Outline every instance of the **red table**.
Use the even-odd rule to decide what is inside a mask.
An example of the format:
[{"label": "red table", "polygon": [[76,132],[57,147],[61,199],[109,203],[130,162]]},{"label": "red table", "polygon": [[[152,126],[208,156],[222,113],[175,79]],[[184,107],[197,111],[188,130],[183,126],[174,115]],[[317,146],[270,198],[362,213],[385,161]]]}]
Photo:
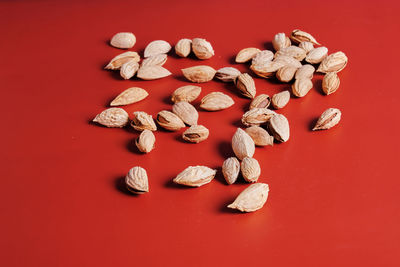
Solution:
[{"label": "red table", "polygon": [[[332,266],[399,266],[399,156],[398,81],[400,6],[398,1],[209,1],[4,1],[0,2],[1,54],[0,78],[2,91],[1,170],[0,205],[1,214],[0,251],[1,266]],[[127,112],[144,111],[154,115],[162,109],[170,109],[169,95],[178,87],[189,83],[182,78],[180,69],[204,63],[215,68],[231,66],[250,72],[245,64],[234,64],[233,59],[239,50],[246,47],[271,48],[272,37],[279,32],[290,33],[295,27],[310,32],[332,52],[342,50],[349,56],[349,64],[339,75],[342,84],[336,93],[325,97],[321,92],[321,75],[315,75],[313,90],[304,99],[293,98],[281,112],[290,120],[291,138],[287,143],[256,149],[255,156],[263,169],[260,181],[270,185],[270,198],[262,210],[249,214],[233,213],[225,208],[247,184],[226,185],[219,171],[215,180],[204,187],[192,189],[173,185],[172,178],[189,165],[204,165],[219,169],[225,158],[231,155],[230,140],[249,101],[239,96],[234,86],[216,81],[202,84],[201,97],[212,91],[221,91],[233,97],[236,103],[232,108],[219,112],[200,112],[199,122],[210,129],[210,138],[198,145],[181,142],[181,132],[156,131],[156,149],[147,155],[138,154],[132,142],[139,134],[132,129],[109,129],[90,123],[95,115],[105,109],[110,101],[123,90],[132,86],[143,87],[151,94],[146,100],[126,107]],[[161,39],[174,44],[181,38],[204,37],[212,43],[217,55],[206,61],[177,58],[172,51],[165,66],[174,75],[158,81],[122,80],[117,73],[102,70],[107,61],[122,51],[108,45],[110,37],[118,31],[133,31],[138,41],[132,50],[141,52],[150,41]],[[138,196],[128,194],[122,184],[126,172],[137,164],[148,170],[151,192]],[[344,113],[340,125],[327,131],[310,132],[311,123],[328,107],[337,107]],[[273,94],[291,86],[255,77],[257,93]]]}]

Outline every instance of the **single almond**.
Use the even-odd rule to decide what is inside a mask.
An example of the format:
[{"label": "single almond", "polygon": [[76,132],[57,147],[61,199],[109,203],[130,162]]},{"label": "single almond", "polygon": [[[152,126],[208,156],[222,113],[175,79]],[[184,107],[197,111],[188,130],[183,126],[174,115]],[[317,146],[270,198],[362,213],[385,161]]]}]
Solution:
[{"label": "single almond", "polygon": [[341,119],[341,112],[339,109],[335,108],[330,108],[326,110],[325,110],[319,118],[314,128],[313,127],[313,131],[318,130],[324,130],[329,129],[338,124]]},{"label": "single almond", "polygon": [[293,78],[297,70],[297,68],[290,65],[288,65],[279,69],[276,74],[277,79],[282,82],[290,82]]},{"label": "single almond", "polygon": [[137,194],[141,194],[149,192],[149,189],[148,178],[146,170],[141,167],[137,166],[132,168],[131,168],[125,178],[125,183],[128,190],[132,192]]},{"label": "single almond", "polygon": [[168,42],[161,40],[157,40],[150,42],[146,47],[144,51],[144,56],[145,58],[159,54],[166,54],[171,50],[171,46]]},{"label": "single almond", "polygon": [[274,53],[272,51],[268,50],[262,50],[264,51],[259,51],[252,59],[252,65],[262,65],[266,64],[271,61],[272,61],[274,57]]},{"label": "single almond", "polygon": [[296,29],[291,34],[290,38],[293,42],[298,43],[303,42],[305,41],[310,42],[316,45],[320,45],[312,35],[306,32]]},{"label": "single almond", "polygon": [[111,60],[105,68],[105,69],[114,70],[119,70],[122,66],[124,64],[128,62],[134,60],[132,61],[138,62],[140,61],[140,57],[137,52],[128,51],[118,55]]},{"label": "single almond", "polygon": [[241,73],[235,80],[235,84],[238,89],[239,89],[240,93],[246,97],[250,98],[250,99],[254,98],[256,94],[256,90],[255,83],[253,79],[250,75],[246,73]]},{"label": "single almond", "polygon": [[257,75],[264,78],[269,78],[274,76],[277,71],[285,65],[287,65],[281,62],[270,61],[266,63],[261,65],[251,65],[250,69]]},{"label": "single almond", "polygon": [[109,127],[123,127],[128,124],[129,120],[129,116],[127,112],[123,109],[122,108],[118,108],[112,107],[114,108],[109,108],[103,111],[99,114],[93,119],[93,122],[96,122],[104,126]]},{"label": "single almond", "polygon": [[316,48],[315,48],[308,53],[305,60],[309,63],[313,64],[317,64],[321,63],[323,59],[327,57],[328,53],[328,48],[324,47],[318,47]]},{"label": "single almond", "polygon": [[141,111],[137,111],[132,114],[134,115],[132,120],[131,125],[135,130],[140,131],[148,130],[152,131],[156,131],[158,129],[157,128],[153,119],[153,117],[145,112]]},{"label": "single almond", "polygon": [[289,56],[294,58],[299,61],[301,61],[305,58],[307,53],[306,52],[305,50],[297,46],[288,46],[290,47],[283,48],[276,52],[275,57],[284,56]]},{"label": "single almond", "polygon": [[302,66],[301,62],[294,58],[290,56],[284,55],[280,55],[274,58],[273,62],[280,63],[285,66],[290,65],[294,67],[299,68]]},{"label": "single almond", "polygon": [[208,183],[212,181],[214,178],[216,174],[216,170],[203,166],[190,166],[184,170],[176,176],[173,180],[175,183],[188,186],[195,187],[199,187]]},{"label": "single almond", "polygon": [[313,86],[312,82],[310,79],[304,78],[299,78],[301,79],[296,79],[294,83],[292,85],[292,92],[295,96],[299,97],[303,97],[310,91]]},{"label": "single almond", "polygon": [[299,79],[303,78],[311,80],[313,77],[314,71],[315,73],[315,68],[313,66],[309,64],[305,64],[296,71],[295,78],[296,80]]},{"label": "single almond", "polygon": [[120,69],[120,76],[125,79],[129,79],[133,77],[136,73],[139,68],[139,64],[135,61],[134,60],[130,60],[122,65]]},{"label": "single almond", "polygon": [[148,66],[152,66],[156,65],[160,66],[164,65],[167,60],[167,55],[165,54],[157,54],[152,56],[151,56],[144,59],[141,64],[142,67]]},{"label": "single almond", "polygon": [[178,88],[174,91],[171,97],[172,102],[176,103],[177,102],[183,101],[190,102],[194,101],[200,94],[201,92],[201,87],[193,85],[187,85]]},{"label": "single almond", "polygon": [[231,67],[225,67],[218,70],[217,71],[214,77],[224,82],[234,82],[235,78],[241,74],[241,72],[235,68]]},{"label": "single almond", "polygon": [[145,129],[145,131],[144,129],[136,140],[135,143],[140,152],[147,153],[148,153],[154,149],[156,140],[154,135],[152,131]]},{"label": "single almond", "polygon": [[270,132],[274,137],[274,139],[280,142],[285,142],[289,140],[290,134],[289,123],[287,119],[284,115],[280,114],[275,114],[268,122],[268,128]]},{"label": "single almond", "polygon": [[229,96],[221,92],[213,92],[203,97],[201,101],[200,107],[205,110],[210,111],[217,111],[222,110],[228,108],[234,104],[234,103],[233,99]]},{"label": "single almond", "polygon": [[270,118],[276,114],[276,112],[266,108],[252,108],[243,115],[241,120],[244,125],[248,126],[265,124]]},{"label": "single almond", "polygon": [[272,105],[275,109],[280,109],[286,106],[288,103],[290,99],[290,93],[288,90],[284,90],[286,91],[283,91],[274,95],[273,96],[271,101]]},{"label": "single almond", "polygon": [[110,106],[121,106],[130,104],[138,102],[144,99],[148,96],[148,92],[145,90],[141,88],[137,87],[132,87],[125,90],[116,97],[110,104]]},{"label": "single almond", "polygon": [[191,50],[192,40],[184,38],[184,39],[179,40],[175,46],[175,51],[178,56],[182,57],[186,57],[190,54]]},{"label": "single almond", "polygon": [[117,48],[126,49],[131,48],[135,45],[136,41],[136,38],[134,34],[130,32],[121,32],[116,34],[112,37],[112,38],[110,42],[111,45]]},{"label": "single almond", "polygon": [[222,168],[222,172],[225,179],[228,184],[232,184],[235,183],[239,175],[240,169],[240,163],[236,157],[230,157],[223,162]]},{"label": "single almond", "polygon": [[257,181],[261,173],[261,169],[259,164],[257,160],[253,158],[247,157],[246,157],[242,160],[241,165],[241,171],[242,175],[245,180],[245,181],[253,183]]},{"label": "single almond", "polygon": [[339,87],[340,83],[340,80],[336,72],[329,72],[325,74],[325,75],[322,82],[322,86],[323,92],[327,95],[331,94],[335,92],[336,92]]},{"label": "single almond", "polygon": [[209,130],[205,127],[202,125],[193,125],[183,132],[182,137],[185,140],[189,142],[196,143],[202,142],[203,141],[207,139],[209,135]]},{"label": "single almond", "polygon": [[258,210],[262,208],[266,202],[268,197],[269,189],[268,184],[262,183],[254,183],[241,192],[234,201],[234,202],[228,205],[227,207],[232,209],[236,209],[242,212],[253,212]]},{"label": "single almond", "polygon": [[235,154],[239,160],[241,160],[246,157],[251,157],[254,155],[255,149],[255,144],[253,140],[245,131],[240,128],[239,127],[233,136],[232,141],[232,148]]},{"label": "single almond", "polygon": [[291,41],[290,41],[289,37],[286,36],[285,33],[279,33],[275,35],[272,41],[272,44],[276,52],[283,48],[288,47],[291,45]]},{"label": "single almond", "polygon": [[249,109],[258,108],[268,108],[270,104],[271,100],[269,96],[270,95],[265,94],[261,94],[257,96],[251,101]]},{"label": "single almond", "polygon": [[182,121],[188,125],[192,126],[197,124],[198,118],[199,116],[197,111],[194,106],[187,102],[183,101],[174,104],[172,108],[173,113],[177,115]]},{"label": "single almond", "polygon": [[302,41],[304,42],[300,42],[298,46],[306,51],[306,53],[309,53],[312,49],[313,51],[314,47],[313,43],[306,41]]},{"label": "single almond", "polygon": [[163,78],[168,76],[171,75],[171,72],[161,66],[155,65],[151,66],[144,66],[140,67],[137,73],[137,77],[144,80],[153,80]]},{"label": "single almond", "polygon": [[255,57],[258,52],[260,52],[260,49],[252,47],[250,48],[246,48],[241,50],[237,55],[235,61],[237,63],[244,63],[249,61],[254,57]]},{"label": "single almond", "polygon": [[348,60],[347,56],[342,52],[340,52],[342,51],[331,54],[325,58],[323,60],[319,66],[317,70],[317,72],[327,73],[328,72],[339,72],[344,69],[347,64]]},{"label": "single almond", "polygon": [[169,111],[162,110],[164,111],[160,111],[157,115],[157,123],[163,128],[170,131],[177,131],[185,127],[185,125],[183,121],[175,114]]},{"label": "single almond", "polygon": [[192,41],[192,49],[196,57],[200,59],[207,59],[211,58],[214,54],[214,51],[212,45],[207,40],[200,38],[194,38]]},{"label": "single almond", "polygon": [[272,146],[274,141],[274,140],[273,136],[270,136],[266,130],[259,126],[253,126],[246,128],[245,131],[253,140],[256,146]]},{"label": "single almond", "polygon": [[182,69],[182,72],[185,78],[192,82],[198,83],[202,83],[207,82],[212,80],[216,72],[212,67],[204,65],[201,65],[192,67]]}]

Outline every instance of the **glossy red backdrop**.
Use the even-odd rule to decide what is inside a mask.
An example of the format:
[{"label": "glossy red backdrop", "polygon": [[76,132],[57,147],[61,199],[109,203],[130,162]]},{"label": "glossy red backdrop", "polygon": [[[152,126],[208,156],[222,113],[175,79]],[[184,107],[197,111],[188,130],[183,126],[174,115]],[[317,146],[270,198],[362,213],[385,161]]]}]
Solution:
[{"label": "glossy red backdrop", "polygon": [[[399,1],[225,1],[1,1],[0,6],[0,46],[2,63],[0,67],[2,129],[0,133],[1,152],[0,221],[0,260],[2,266],[338,266],[399,266],[399,165],[398,85]],[[179,137],[181,133],[156,132],[156,149],[147,155],[140,155],[131,144],[139,134],[130,129],[107,129],[88,122],[122,91],[131,86],[143,87],[151,94],[146,100],[126,107],[127,112],[141,110],[155,115],[159,110],[171,108],[168,97],[178,87],[188,83],[181,77],[180,68],[204,63],[215,68],[232,65],[246,72],[249,66],[233,64],[233,58],[240,49],[247,47],[271,48],[270,41],[276,32],[290,33],[295,27],[310,32],[332,52],[342,50],[349,56],[349,65],[340,73],[341,87],[334,95],[324,96],[321,92],[321,75],[315,76],[313,90],[303,99],[292,98],[282,112],[290,120],[291,136],[289,142],[255,150],[262,169],[261,181],[270,184],[270,197],[264,209],[250,214],[231,213],[225,207],[247,185],[243,183],[227,186],[220,175],[210,184],[196,189],[182,188],[171,183],[172,178],[187,166],[200,164],[219,168],[226,157],[232,155],[230,140],[249,101],[238,96],[233,86],[215,81],[203,84],[201,97],[212,91],[221,91],[233,97],[236,104],[228,110],[213,113],[200,111],[199,122],[210,129],[210,138],[199,145],[183,143]],[[176,58],[171,52],[165,67],[173,72],[173,76],[157,81],[121,80],[117,73],[102,70],[105,64],[121,51],[108,45],[109,38],[118,31],[133,31],[138,39],[133,50],[141,52],[150,41],[161,39],[174,44],[181,38],[204,37],[213,44],[216,55],[208,61]],[[149,171],[150,193],[139,196],[128,194],[120,184],[129,167],[140,165]],[[339,107],[344,114],[340,125],[328,131],[310,132],[311,123],[328,107]],[[256,77],[257,92],[271,95],[289,86]]]}]

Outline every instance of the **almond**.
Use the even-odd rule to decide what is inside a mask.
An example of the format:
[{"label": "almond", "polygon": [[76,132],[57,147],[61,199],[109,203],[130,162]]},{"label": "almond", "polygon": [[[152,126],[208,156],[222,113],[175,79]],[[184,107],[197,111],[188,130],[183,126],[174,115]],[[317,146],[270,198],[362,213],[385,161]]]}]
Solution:
[{"label": "almond", "polygon": [[305,60],[309,63],[313,64],[317,64],[321,63],[323,59],[327,57],[328,53],[328,48],[324,47],[317,47],[319,48],[315,48],[308,53]]},{"label": "almond", "polygon": [[146,129],[144,130],[143,130],[135,142],[136,145],[139,150],[140,151],[144,153],[148,153],[154,149],[155,143],[155,137],[152,131]]},{"label": "almond", "polygon": [[190,102],[194,101],[200,94],[201,92],[201,87],[192,85],[187,85],[178,88],[174,91],[171,97],[172,102],[176,103],[177,102],[183,101]]},{"label": "almond", "polygon": [[276,112],[266,108],[252,108],[243,115],[241,120],[244,125],[248,126],[265,124],[270,118],[276,114]]},{"label": "almond", "polygon": [[163,78],[168,76],[171,75],[171,72],[161,66],[155,65],[151,66],[144,66],[140,67],[137,73],[137,77],[144,80],[153,80]]},{"label": "almond", "polygon": [[267,63],[273,60],[274,56],[274,54],[272,51],[268,50],[262,50],[264,51],[259,51],[252,59],[252,65],[262,65]]},{"label": "almond", "polygon": [[125,178],[125,183],[127,187],[128,190],[132,192],[137,194],[141,194],[149,192],[148,178],[146,170],[141,167],[137,166],[132,168],[131,168]]},{"label": "almond", "polygon": [[203,166],[190,166],[184,170],[176,176],[173,180],[175,183],[183,185],[195,187],[199,187],[206,184],[210,182],[214,179],[216,172],[216,170]]},{"label": "almond", "polygon": [[230,157],[223,162],[222,168],[222,172],[225,179],[228,184],[232,184],[235,183],[238,177],[240,170],[240,163],[236,157]]},{"label": "almond", "polygon": [[124,109],[120,108],[109,108],[105,110],[104,110],[93,119],[93,122],[96,122],[104,126],[109,127],[123,127],[128,124],[129,120],[129,118],[128,114]]},{"label": "almond", "polygon": [[315,73],[315,69],[312,65],[308,64],[305,64],[296,71],[295,77],[296,81],[298,79],[305,78],[311,80],[313,77],[314,71]]},{"label": "almond", "polygon": [[133,60],[133,61],[138,62],[140,61],[140,57],[137,52],[128,51],[128,52],[123,53],[118,55],[111,60],[105,68],[106,69],[115,70],[119,70],[123,64]]},{"label": "almond", "polygon": [[341,112],[339,109],[335,108],[330,108],[326,110],[325,110],[319,118],[314,128],[313,127],[313,131],[318,130],[324,130],[329,129],[338,124],[341,119]]},{"label": "almond", "polygon": [[258,52],[260,52],[260,49],[251,47],[252,48],[246,48],[241,50],[237,55],[235,61],[237,63],[244,63],[251,60],[254,56],[255,57]]},{"label": "almond", "polygon": [[278,55],[273,61],[273,62],[280,63],[285,66],[290,65],[294,67],[299,68],[302,66],[301,62],[294,58],[290,56],[284,55]]},{"label": "almond", "polygon": [[280,114],[275,114],[268,122],[268,128],[270,132],[278,142],[285,142],[289,140],[290,134],[289,123],[287,119],[284,115]]},{"label": "almond", "polygon": [[258,108],[268,108],[270,104],[271,99],[270,98],[267,94],[261,94],[257,96],[251,101],[249,109]]},{"label": "almond", "polygon": [[241,72],[235,68],[231,67],[225,67],[220,69],[216,72],[215,77],[216,78],[224,82],[234,82],[234,81],[238,75],[239,76],[241,73]]},{"label": "almond", "polygon": [[111,45],[117,48],[126,49],[131,48],[135,45],[136,41],[136,38],[134,34],[130,32],[121,32],[116,34],[112,37],[112,38],[110,42]]},{"label": "almond", "polygon": [[150,115],[145,112],[139,111],[137,111],[133,113],[134,116],[132,120],[131,125],[135,130],[140,131],[148,130],[152,131],[156,131],[158,129],[157,128],[153,119],[151,115]]},{"label": "almond", "polygon": [[205,127],[202,125],[192,125],[192,126],[183,132],[182,137],[185,140],[189,142],[196,143],[202,142],[203,141],[207,139],[209,135],[209,130]]},{"label": "almond", "polygon": [[245,181],[253,183],[257,181],[261,173],[261,169],[259,164],[257,160],[253,158],[247,157],[246,157],[242,160],[241,165],[241,171],[242,175],[245,180]]},{"label": "almond", "polygon": [[257,75],[264,78],[269,78],[274,76],[277,71],[281,68],[287,64],[280,62],[271,61],[261,65],[251,65],[250,69]]},{"label": "almond", "polygon": [[156,65],[160,66],[164,65],[167,60],[167,55],[165,54],[158,54],[146,58],[142,61],[141,66],[143,67],[148,66],[152,66]]},{"label": "almond", "polygon": [[299,47],[295,46],[288,46],[290,47],[283,48],[276,52],[275,57],[284,56],[289,56],[294,58],[299,61],[302,61],[306,56],[306,51],[303,49]]},{"label": "almond", "polygon": [[178,56],[182,57],[186,57],[190,54],[191,50],[192,40],[184,38],[184,39],[179,40],[175,46],[175,51]]},{"label": "almond", "polygon": [[202,59],[207,59],[211,58],[214,54],[214,52],[213,48],[209,42],[204,39],[200,38],[194,38],[192,41],[192,49],[197,58]]},{"label": "almond", "polygon": [[255,83],[253,79],[250,75],[246,73],[241,73],[235,80],[235,84],[238,89],[239,89],[240,93],[246,97],[250,98],[250,99],[254,98],[256,94],[256,90]]},{"label": "almond", "polygon": [[291,41],[290,41],[289,37],[286,36],[285,33],[279,33],[275,35],[273,41],[272,39],[272,44],[276,52],[283,48],[288,47],[291,45]]},{"label": "almond", "polygon": [[144,51],[144,56],[145,58],[159,54],[166,54],[171,50],[171,46],[168,42],[161,40],[157,40],[150,42],[146,47]]},{"label": "almond", "polygon": [[292,92],[295,96],[299,97],[303,97],[310,91],[313,86],[312,82],[310,79],[304,78],[299,78],[301,79],[296,79],[294,83],[292,85]]},{"label": "almond", "polygon": [[185,125],[183,121],[175,114],[169,111],[162,110],[164,111],[160,111],[157,115],[157,123],[163,128],[170,131],[177,131],[185,127]]},{"label": "almond", "polygon": [[233,99],[229,96],[220,92],[213,92],[203,97],[201,101],[200,107],[208,111],[215,111],[222,110],[228,108],[234,104],[234,103]]},{"label": "almond", "polygon": [[216,72],[212,67],[204,65],[200,65],[198,66],[191,67],[183,69],[182,70],[183,74],[189,81],[198,83],[202,83],[207,82],[212,80]]},{"label": "almond", "polygon": [[290,38],[293,42],[298,43],[303,42],[305,41],[310,42],[316,45],[320,45],[312,35],[306,32],[296,29],[291,34]]},{"label": "almond", "polygon": [[304,42],[300,42],[298,46],[306,51],[306,53],[309,53],[312,49],[313,51],[314,47],[313,43],[306,41],[302,41]]},{"label": "almond", "polygon": [[327,73],[328,72],[339,72],[344,69],[347,64],[348,60],[347,56],[342,52],[341,51],[332,54],[323,59],[323,60],[319,66],[317,72]]},{"label": "almond", "polygon": [[282,82],[290,82],[293,78],[297,70],[297,68],[290,65],[288,65],[279,69],[276,74],[277,79]]},{"label": "almond", "polygon": [[227,207],[232,209],[236,209],[243,212],[253,212],[262,208],[266,202],[268,197],[269,189],[268,184],[262,183],[256,183],[251,185],[241,192],[237,197],[232,204],[228,205]]},{"label": "almond", "polygon": [[133,60],[130,60],[122,65],[120,69],[120,76],[125,79],[129,79],[133,77],[136,73],[139,68],[139,64]]},{"label": "almond", "polygon": [[173,113],[177,115],[182,121],[188,125],[196,125],[199,117],[198,113],[194,106],[187,102],[182,101],[174,104],[172,108]]},{"label": "almond", "polygon": [[269,145],[272,146],[274,141],[274,140],[273,136],[270,136],[266,130],[259,126],[252,126],[250,127],[245,129],[245,131],[253,140],[256,146],[265,146]]},{"label": "almond", "polygon": [[141,88],[137,87],[132,87],[125,90],[116,97],[110,104],[110,106],[121,106],[130,104],[138,102],[144,99],[148,96],[148,92],[145,90]]},{"label": "almond", "polygon": [[290,99],[290,93],[288,90],[284,90],[286,91],[283,91],[274,95],[273,94],[272,100],[271,102],[273,107],[276,109],[280,109],[286,106],[288,103]]},{"label": "almond", "polygon": [[241,160],[246,157],[251,157],[254,155],[255,149],[255,145],[253,140],[245,131],[240,128],[239,127],[233,136],[232,141],[232,148],[235,154],[239,160]]},{"label": "almond", "polygon": [[322,83],[322,87],[323,91],[326,95],[332,94],[332,93],[336,92],[339,87],[340,83],[340,80],[336,72],[329,72],[328,74],[327,72],[323,79]]}]

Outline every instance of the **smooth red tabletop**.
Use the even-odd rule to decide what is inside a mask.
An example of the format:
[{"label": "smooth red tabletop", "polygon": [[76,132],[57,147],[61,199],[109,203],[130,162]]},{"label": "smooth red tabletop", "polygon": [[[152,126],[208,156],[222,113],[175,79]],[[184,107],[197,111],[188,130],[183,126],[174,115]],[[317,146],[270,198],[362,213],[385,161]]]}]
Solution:
[{"label": "smooth red tabletop", "polygon": [[[0,262],[1,266],[235,266],[400,266],[399,159],[399,52],[400,6],[398,1],[205,1],[1,1],[0,6],[0,55],[1,110]],[[139,133],[132,129],[106,128],[89,122],[119,93],[132,86],[142,87],[151,94],[144,101],[124,107],[132,117],[132,111],[145,111],[153,115],[164,109],[171,109],[170,95],[178,87],[189,84],[182,76],[180,68],[203,64],[217,68],[233,66],[244,72],[251,72],[246,64],[233,64],[236,53],[247,46],[270,50],[272,37],[279,32],[289,33],[297,28],[310,32],[331,52],[344,51],[349,59],[348,65],[339,75],[341,82],[339,90],[328,97],[322,94],[320,74],[314,76],[314,87],[305,98],[291,98],[287,107],[279,111],[289,119],[292,135],[287,143],[256,149],[255,157],[263,168],[259,181],[270,185],[269,199],[264,208],[254,213],[244,214],[229,211],[226,207],[248,185],[243,182],[227,186],[219,170],[225,158],[233,155],[230,144],[231,138],[237,127],[242,127],[240,120],[250,101],[239,96],[233,85],[215,81],[201,84],[202,92],[195,105],[209,92],[220,91],[230,95],[236,103],[232,108],[218,112],[199,111],[199,123],[210,129],[210,138],[199,144],[187,144],[180,137],[182,132],[156,131],[156,148],[149,154],[140,154],[132,143]],[[151,40],[166,40],[173,45],[181,38],[203,37],[212,42],[216,56],[206,61],[177,58],[172,50],[165,65],[174,75],[154,81],[122,80],[118,73],[102,69],[110,59],[123,51],[109,46],[109,39],[119,31],[131,31],[137,36],[137,43],[131,50],[141,53]],[[171,180],[189,165],[203,165],[218,169],[217,177],[209,184],[199,188],[186,188],[174,185]],[[132,166],[143,166],[149,174],[150,193],[138,196],[130,194],[124,189],[123,178]],[[310,128],[321,113],[329,107],[340,108],[343,114],[339,125],[327,131],[312,132]],[[255,77],[257,93],[274,94],[291,86]]]}]

